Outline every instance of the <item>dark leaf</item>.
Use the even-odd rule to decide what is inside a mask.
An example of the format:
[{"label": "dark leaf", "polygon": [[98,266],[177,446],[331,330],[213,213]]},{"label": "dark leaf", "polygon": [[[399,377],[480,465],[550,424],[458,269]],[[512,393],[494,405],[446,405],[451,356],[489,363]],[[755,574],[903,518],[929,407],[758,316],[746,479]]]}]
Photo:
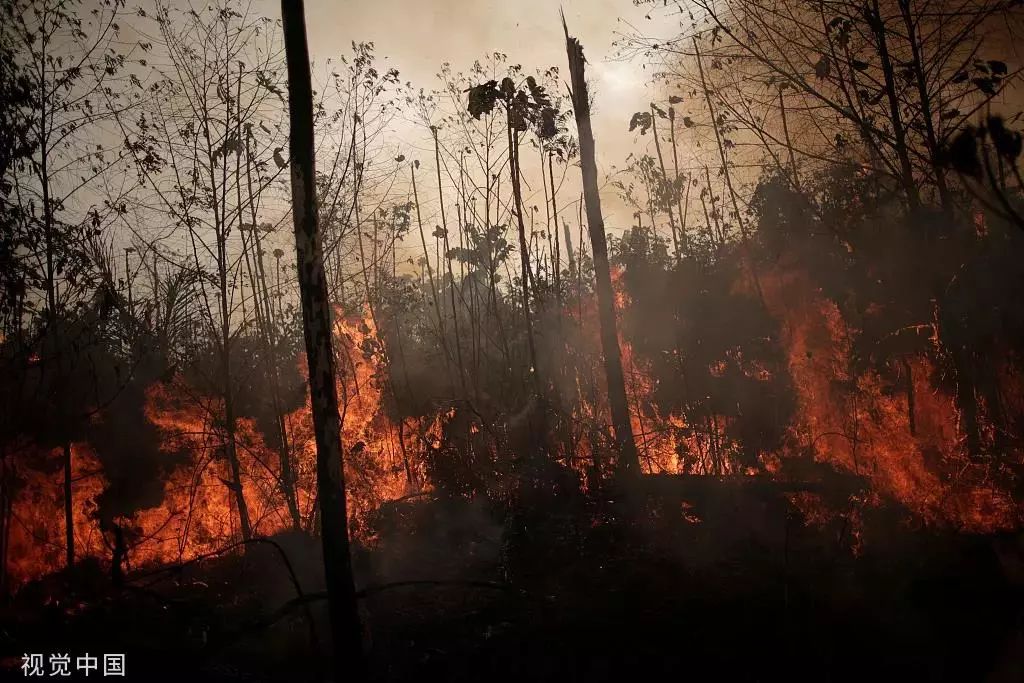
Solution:
[{"label": "dark leaf", "polygon": [[534,77],[529,75],[526,80],[532,97],[535,103],[541,107],[550,107],[551,103],[549,98],[544,88],[538,85]]},{"label": "dark leaf", "polygon": [[550,139],[555,137],[558,133],[556,122],[556,112],[549,107],[545,107],[541,112],[541,119],[540,128],[538,132],[539,136],[543,139]]},{"label": "dark leaf", "polygon": [[1004,158],[1011,162],[1015,162],[1022,152],[1022,137],[1020,132],[1010,130],[1006,128],[1002,118],[993,116],[988,118],[987,128],[997,152]]},{"label": "dark leaf", "polygon": [[636,112],[631,118],[629,128],[630,133],[639,127],[641,135],[645,134],[652,124],[652,115],[648,112]]},{"label": "dark leaf", "polygon": [[982,169],[978,153],[977,140],[978,131],[972,127],[968,127],[957,134],[948,147],[944,149],[940,157],[940,162],[951,167],[962,174],[977,178],[981,177]]},{"label": "dark leaf", "polygon": [[830,59],[826,56],[822,56],[814,67],[816,78],[825,78],[829,76],[830,72]]},{"label": "dark leaf", "polygon": [[497,88],[497,83],[494,79],[487,82],[473,87],[469,89],[468,111],[474,118],[479,120],[481,116],[492,111],[498,99],[499,95]]},{"label": "dark leaf", "polygon": [[982,92],[989,95],[996,95],[995,81],[991,78],[974,78],[971,82]]}]

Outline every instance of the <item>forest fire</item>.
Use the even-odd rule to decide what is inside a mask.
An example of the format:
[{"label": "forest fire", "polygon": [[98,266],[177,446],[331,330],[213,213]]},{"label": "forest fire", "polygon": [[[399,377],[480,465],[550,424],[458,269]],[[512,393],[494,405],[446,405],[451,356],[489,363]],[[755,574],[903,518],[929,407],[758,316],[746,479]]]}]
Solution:
[{"label": "forest fire", "polygon": [[[166,382],[155,382],[146,392],[146,417],[160,433],[160,449],[167,461],[161,504],[112,521],[126,535],[128,563],[133,569],[185,561],[216,551],[240,534],[231,481],[223,453],[224,436],[217,423],[223,402],[198,395],[180,376]],[[345,461],[352,493],[350,520],[354,536],[365,541],[364,519],[386,502],[427,488],[423,473],[423,450],[438,431],[445,417],[439,414],[424,432],[416,419],[406,418],[400,429],[388,412],[384,400],[384,367],[381,345],[371,322],[357,317],[339,317],[335,332],[339,345],[339,394],[344,397],[342,414],[345,444],[351,444]],[[13,504],[14,525],[9,552],[11,577],[17,585],[59,569],[62,561],[63,515],[63,479],[59,470],[46,475],[30,468],[27,459],[15,462],[28,476]],[[254,533],[269,536],[290,528],[289,515],[276,476],[278,454],[270,447],[253,419],[239,420],[236,434],[244,477],[243,492],[251,513]],[[109,562],[113,546],[111,529],[102,529],[95,500],[106,487],[102,466],[84,443],[73,445],[75,504],[75,529],[81,555]],[[302,529],[316,526],[315,451],[308,395],[304,404],[285,417],[296,470],[296,487]]]},{"label": "forest fire", "polygon": [[[835,306],[815,293],[804,273],[783,271],[762,279],[767,302],[779,321],[797,402],[785,449],[760,454],[761,466],[743,468],[728,455],[741,445],[731,440],[728,415],[710,415],[700,429],[692,429],[681,414],[662,414],[653,395],[658,381],[620,335],[632,425],[644,471],[649,474],[720,475],[781,477],[785,459],[808,457],[869,481],[876,505],[888,500],[901,504],[926,524],[948,525],[967,532],[988,533],[1019,528],[1024,511],[987,463],[971,462],[963,450],[954,395],[933,384],[935,370],[926,358],[902,359],[904,375],[895,387],[872,370],[853,377],[850,372],[850,328]],[[185,561],[217,550],[241,533],[217,421],[223,401],[198,395],[181,376],[148,387],[144,414],[160,435],[160,450],[165,456],[163,498],[157,506],[111,521],[127,535],[129,565],[139,567]],[[431,416],[396,418],[388,404],[388,359],[370,314],[338,317],[334,332],[338,344],[339,390],[348,481],[351,488],[350,525],[356,539],[371,541],[365,520],[386,502],[431,489],[424,467],[428,450],[443,448],[445,425],[455,418],[455,408],[441,409]],[[12,578],[17,584],[60,569],[63,533],[63,479],[59,471],[37,471],[28,459],[55,460],[60,453],[43,454],[27,445],[20,467],[27,477],[12,505],[15,524],[8,551]],[[253,419],[239,419],[236,432],[244,480],[243,489],[256,534],[273,535],[292,526],[276,475],[279,457]],[[111,530],[100,523],[95,500],[107,486],[102,467],[86,443],[73,444],[75,527],[81,554],[108,562],[113,546]],[[303,404],[285,416],[302,529],[316,526],[315,452],[308,393]],[[594,444],[582,434],[567,462],[588,463]],[[613,273],[619,312],[630,306],[620,268]],[[596,334],[596,303],[591,296],[582,307],[584,327]],[[608,405],[580,403],[584,421],[599,422]],[[767,381],[770,371],[754,363],[744,371],[759,381]],[[809,499],[803,496],[800,508],[811,518],[822,513],[806,509]],[[722,375],[725,359],[708,369],[713,376]],[[1022,396],[1008,392],[1007,400],[1019,406]],[[471,419],[467,429],[478,435],[479,424]],[[294,360],[302,371],[304,358]]]},{"label": "forest fire", "polygon": [[[15,524],[10,531],[8,550],[9,571],[18,583],[58,570],[63,562],[64,517],[62,512],[63,484],[63,473],[58,470],[43,471],[25,468],[26,482],[18,497],[10,503]],[[95,497],[100,494],[105,486],[101,468],[88,448],[79,443],[71,446],[74,456],[73,480],[77,482],[83,503],[74,510],[74,525],[76,537],[82,540],[84,553],[98,557],[107,555],[107,549],[94,517]],[[26,449],[26,457],[55,459],[56,453],[39,453]]]},{"label": "forest fire", "polygon": [[[780,449],[759,453],[756,466],[744,466],[733,456],[745,446],[733,437],[733,417],[711,414],[695,429],[681,413],[664,413],[656,396],[659,380],[623,334],[619,334],[632,426],[643,471],[648,475],[679,475],[695,478],[737,477],[794,483],[792,463],[810,459],[865,481],[864,488],[846,498],[796,489],[787,498],[805,526],[825,529],[841,518],[850,538],[845,547],[855,556],[865,552],[864,510],[901,505],[913,525],[978,534],[1013,531],[1021,527],[1022,508],[991,463],[970,460],[964,450],[955,393],[936,384],[937,370],[927,358],[911,355],[902,359],[900,372],[888,380],[873,370],[851,373],[851,327],[834,304],[823,298],[802,271],[778,269],[761,277],[767,305],[779,324],[786,366],[772,369],[732,351],[706,369],[712,377],[723,378],[733,365],[754,382],[768,382],[780,372],[791,376],[796,406]],[[102,465],[87,442],[73,444],[74,529],[78,554],[109,567],[113,557],[132,572],[222,554],[226,543],[240,538],[239,517],[223,447],[222,400],[203,397],[180,375],[151,384],[145,391],[145,416],[160,436],[162,495],[158,505],[102,522],[96,502],[108,485]],[[496,458],[502,445],[474,419],[456,419],[456,408],[439,408],[431,415],[399,417],[388,397],[390,370],[384,343],[369,312],[337,318],[333,334],[338,348],[338,375],[352,539],[372,547],[378,540],[371,521],[383,506],[433,489],[427,472],[433,456],[453,446],[446,441],[465,428],[470,446]],[[61,569],[63,559],[63,478],[59,469],[32,464],[60,461],[60,448],[48,453],[27,445],[13,461],[23,481],[12,504],[13,521],[7,546],[9,580],[18,586]],[[235,428],[246,500],[254,534],[267,538],[294,527],[281,488],[279,454],[254,418],[241,418]],[[309,393],[285,418],[301,530],[315,533],[317,522],[315,450]],[[571,443],[575,451],[558,450],[559,457],[574,468],[585,491],[594,451],[607,448],[608,437],[584,428]],[[595,300],[591,295],[581,305],[583,329],[590,329],[586,364],[597,366]],[[575,418],[582,424],[600,424],[607,403],[580,401]],[[613,276],[619,316],[632,306],[622,269]],[[705,514],[685,500],[677,512],[681,523],[705,524]],[[574,378],[580,395],[594,392],[584,371]],[[1007,381],[1006,405],[1021,406],[1021,397]],[[119,533],[126,544],[123,559],[116,559]],[[302,375],[305,365],[301,355],[294,360]],[[1002,369],[1011,378],[1016,370],[1009,364]]]},{"label": "forest fire", "polygon": [[871,369],[861,374],[850,374],[850,336],[855,332],[833,304],[817,295],[803,274],[789,272],[767,281],[766,296],[784,318],[782,343],[787,349],[789,368],[797,394],[798,415],[791,427],[795,442],[809,448],[815,459],[868,479],[875,491],[904,505],[927,522],[951,525],[965,531],[984,533],[1019,528],[1024,510],[996,475],[991,464],[971,461],[965,453],[958,426],[960,417],[953,394],[934,384],[937,371],[925,357],[903,357],[896,386]]},{"label": "forest fire", "polygon": [[[444,14],[454,31],[489,50],[478,60],[447,39],[423,44],[420,2],[396,23],[386,2],[344,9],[284,0],[280,9],[153,1],[0,0],[0,530],[0,678],[95,671],[147,681],[633,681],[645,670],[703,680],[1021,680],[1024,670],[1024,302],[1024,181],[1018,65],[1003,61],[1021,3],[987,0],[949,12],[911,1],[828,4],[635,0],[620,9],[567,6],[556,40],[541,0],[508,10],[510,40],[528,35],[528,54],[510,56],[488,44],[502,13],[452,5]],[[615,42],[600,59],[571,34],[574,27]],[[377,32],[339,54],[334,26]]]}]

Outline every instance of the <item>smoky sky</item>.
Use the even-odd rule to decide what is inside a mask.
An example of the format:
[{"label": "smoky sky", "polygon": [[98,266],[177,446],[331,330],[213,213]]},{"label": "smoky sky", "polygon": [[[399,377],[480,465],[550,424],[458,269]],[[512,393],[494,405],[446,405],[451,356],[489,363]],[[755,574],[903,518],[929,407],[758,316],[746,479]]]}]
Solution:
[{"label": "smoky sky", "polygon": [[[621,167],[628,154],[635,149],[635,136],[627,132],[631,113],[644,109],[652,98],[650,85],[651,67],[638,60],[618,59],[613,42],[632,25],[653,33],[672,33],[670,25],[657,25],[657,18],[650,20],[629,0],[566,0],[561,3],[550,0],[378,0],[367,2],[336,2],[332,0],[306,0],[306,18],[312,60],[317,61],[347,53],[352,41],[374,42],[377,55],[399,70],[402,80],[427,91],[438,86],[436,75],[444,61],[450,63],[454,71],[468,70],[475,60],[496,51],[507,55],[510,64],[521,64],[528,73],[555,65],[567,72],[564,37],[558,11],[562,7],[571,33],[580,38],[586,50],[592,94],[596,97],[593,113],[601,182],[605,186],[613,166]],[[618,201],[614,191],[605,187],[602,193],[607,227],[614,229],[629,223],[631,212]],[[398,138],[417,136],[415,131],[396,129],[391,134]],[[566,176],[572,187],[578,187],[578,170]]]}]

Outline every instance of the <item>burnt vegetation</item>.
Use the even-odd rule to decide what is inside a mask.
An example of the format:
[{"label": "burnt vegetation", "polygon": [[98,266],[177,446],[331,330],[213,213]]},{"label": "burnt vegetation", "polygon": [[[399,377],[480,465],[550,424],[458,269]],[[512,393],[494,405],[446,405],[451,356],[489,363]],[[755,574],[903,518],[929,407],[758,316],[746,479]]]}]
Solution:
[{"label": "burnt vegetation", "polygon": [[616,42],[615,57],[648,65],[651,100],[617,126],[633,151],[608,169],[595,128],[602,96],[582,47],[563,17],[566,63],[544,67],[495,51],[464,69],[444,63],[431,84],[408,83],[368,41],[309,64],[301,3],[283,2],[283,23],[255,5],[0,0],[0,671],[18,676],[23,652],[126,652],[130,680],[628,680],[646,674],[701,680],[1020,680],[1024,673],[1024,378],[1024,214],[1016,1],[871,0],[632,2],[673,35],[652,39],[633,27]]}]

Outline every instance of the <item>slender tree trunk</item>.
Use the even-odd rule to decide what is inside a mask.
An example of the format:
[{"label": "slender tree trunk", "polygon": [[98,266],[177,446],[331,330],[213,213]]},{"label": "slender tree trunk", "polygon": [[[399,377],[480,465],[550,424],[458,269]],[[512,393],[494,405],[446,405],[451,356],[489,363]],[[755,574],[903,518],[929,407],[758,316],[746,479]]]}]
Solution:
[{"label": "slender tree trunk", "polygon": [[[663,184],[668,185],[667,172],[661,148],[659,136],[656,121],[659,115],[653,103],[650,105],[651,113],[652,132],[654,139],[661,172],[661,180]],[[666,200],[665,206],[669,219],[675,262],[678,264],[681,258],[680,253],[680,246],[676,223],[671,200]],[[652,231],[655,227],[652,223]]]},{"label": "slender tree trunk", "polygon": [[255,251],[254,258],[259,289],[254,294],[258,312],[262,303],[262,314],[257,317],[263,321],[264,341],[267,347],[272,404],[279,433],[280,486],[292,519],[293,527],[297,530],[301,528],[301,520],[295,488],[295,476],[292,462],[287,424],[282,406],[277,348],[277,321],[275,317],[264,264],[264,255],[257,222],[256,203],[252,180],[251,133],[246,131],[246,181],[248,192],[248,200]]},{"label": "slender tree trunk", "polygon": [[[537,397],[542,398],[542,391],[536,352],[532,314],[530,308],[530,283],[532,279],[529,261],[529,247],[527,242],[519,173],[518,133],[514,130],[511,111],[507,111],[507,140],[509,152],[511,181],[518,230],[522,284],[522,300],[530,365],[530,374]],[[508,106],[512,106],[511,101]]]},{"label": "slender tree trunk", "polygon": [[456,360],[458,366],[459,382],[464,399],[468,397],[468,393],[465,379],[466,372],[462,354],[462,347],[458,311],[456,304],[456,282],[454,276],[450,254],[450,246],[442,186],[441,159],[439,149],[438,129],[433,125],[432,129],[435,151],[435,162],[438,187],[442,237],[450,290],[450,306],[453,318],[453,330],[455,338]]},{"label": "slender tree trunk", "polygon": [[575,273],[576,269],[574,250],[572,242],[571,231],[568,222],[563,221],[562,225],[566,249],[566,253],[568,261],[568,273],[570,274]]},{"label": "slender tree trunk", "polygon": [[127,247],[124,248],[125,262],[125,278],[128,297],[128,303],[127,301],[129,315],[133,317],[134,313],[133,288],[133,279],[130,268],[129,253],[135,249]]},{"label": "slender tree trunk", "polygon": [[[253,536],[241,479],[241,469],[237,452],[237,429],[231,381],[231,352],[230,309],[228,299],[228,276],[229,262],[227,248],[227,213],[226,204],[228,188],[227,175],[228,154],[224,156],[221,168],[221,180],[217,181],[217,159],[210,133],[211,126],[203,126],[208,166],[209,184],[213,198],[212,203],[216,244],[216,257],[218,281],[218,303],[220,318],[220,327],[218,341],[220,345],[220,376],[222,396],[224,403],[225,456],[228,462],[231,481],[228,485],[235,499],[243,538],[247,540]],[[230,133],[230,115],[224,119],[225,137]]]},{"label": "slender tree trunk", "polygon": [[[65,535],[66,553],[66,566],[70,568],[74,564],[76,551],[75,546],[75,535],[73,523],[73,510],[72,463],[73,455],[69,433],[70,427],[67,406],[62,392],[58,390],[57,402],[58,428],[65,435],[62,439],[62,455]],[[63,382],[63,351],[60,347],[59,334],[60,323],[56,308],[56,286],[53,262],[52,235],[52,214],[48,192],[48,180],[43,185],[44,196],[43,201],[47,227],[47,278],[49,321],[56,351],[55,365],[59,380]],[[44,175],[46,172],[44,154]]]},{"label": "slender tree trunk", "polygon": [[909,432],[911,436],[916,436],[917,432],[916,427],[916,399],[914,381],[913,368],[908,357],[903,357],[901,361],[904,370],[907,396],[907,411]]},{"label": "slender tree trunk", "polygon": [[425,234],[422,219],[415,172],[419,162],[415,160],[410,166],[414,201],[425,267],[427,271],[432,300],[437,322],[438,339],[442,349],[446,367],[453,390],[455,383],[452,376],[451,359],[447,344],[447,338],[437,286],[430,260],[425,238]]},{"label": "slender tree trunk", "polygon": [[720,248],[725,242],[725,232],[719,220],[719,214],[710,180],[710,174],[709,167],[705,164],[704,169],[705,173],[706,191],[711,204],[711,213],[708,212],[703,193],[701,195],[701,199],[704,210],[706,221],[708,221],[708,229],[710,233],[714,224],[714,235]]},{"label": "slender tree trunk", "polygon": [[12,477],[9,471],[9,462],[6,450],[0,456],[0,599],[7,597],[10,587],[8,561],[13,501],[13,493],[10,481]]},{"label": "slender tree trunk", "polygon": [[218,245],[219,295],[221,314],[221,377],[224,405],[224,414],[226,438],[225,443],[225,450],[231,477],[231,488],[236,502],[243,539],[247,540],[252,537],[252,528],[242,484],[240,464],[237,451],[237,429],[230,369],[231,365],[231,351],[230,316],[228,300],[227,270],[228,262],[225,229],[223,224],[219,227],[217,238]]},{"label": "slender tree trunk", "polygon": [[[689,176],[687,176],[687,184],[685,196],[685,205],[679,205],[679,195],[677,190],[676,195],[677,207],[680,218],[680,228],[679,232],[680,248],[684,255],[690,256],[689,240],[686,233],[691,182]],[[673,157],[673,164],[675,183],[678,184],[680,178],[677,145],[675,130],[675,110],[670,105],[669,109],[670,133],[670,142],[672,147]],[[679,260],[677,255],[677,265]]]},{"label": "slender tree trunk", "polygon": [[590,117],[590,103],[585,74],[585,60],[582,46],[578,40],[569,36],[563,17],[572,90],[573,107],[579,134],[580,156],[588,225],[592,249],[598,305],[600,331],[616,445],[619,452],[619,469],[625,474],[639,474],[639,461],[630,421],[620,349],[618,343],[613,291],[611,282],[606,240],[598,186],[595,146]]},{"label": "slender tree trunk", "polygon": [[791,142],[786,111],[784,93],[784,88],[779,86],[779,99],[781,119],[783,127],[783,131],[790,164],[791,180],[795,190],[800,193],[801,189],[795,157],[794,148]]},{"label": "slender tree trunk", "polygon": [[234,408],[233,393],[230,380],[230,355],[228,349],[230,343],[229,334],[225,331],[223,338],[224,347],[222,380],[224,387],[224,401],[226,440],[225,448],[232,480],[231,486],[236,502],[243,539],[247,540],[252,537],[252,526],[244,493],[241,476],[241,467],[237,451],[237,428]]},{"label": "slender tree trunk", "polygon": [[576,281],[577,279],[577,309],[578,319],[582,326],[583,314],[583,279],[582,275],[583,269],[584,245],[584,223],[583,219],[584,209],[584,195],[581,191],[578,204],[578,240],[579,248],[577,260]]},{"label": "slender tree trunk", "polygon": [[943,210],[949,212],[952,208],[952,201],[945,177],[945,170],[939,160],[939,144],[934,126],[932,100],[929,94],[922,52],[922,46],[917,31],[909,0],[899,0],[899,5],[906,29],[908,42],[911,48],[912,64],[921,110],[929,156]]},{"label": "slender tree trunk", "polygon": [[952,354],[953,361],[956,374],[956,396],[961,415],[961,421],[960,428],[964,436],[968,456],[973,459],[979,458],[981,454],[981,437],[978,424],[979,407],[976,392],[975,371],[975,362],[973,353],[961,344],[959,348],[954,348]]},{"label": "slender tree trunk", "polygon": [[65,439],[63,446],[64,497],[65,501],[64,511],[65,515],[66,547],[66,562],[68,568],[74,564],[75,556],[75,536],[73,523],[72,470],[72,448],[69,440]]},{"label": "slender tree trunk", "polygon": [[693,37],[693,42],[701,85],[712,120],[712,125],[722,166],[722,172],[724,176],[738,226],[741,234],[742,246],[748,265],[756,293],[762,305],[766,307],[765,300],[758,273],[754,263],[752,251],[750,247],[748,232],[739,207],[736,193],[732,181],[724,146],[709,89],[707,85],[697,38]]},{"label": "slender tree trunk", "polygon": [[289,86],[291,183],[299,284],[302,307],[317,458],[318,497],[328,603],[338,680],[362,681],[366,674],[361,642],[361,629],[349,548],[346,491],[342,455],[341,430],[329,307],[316,200],[312,88],[302,0],[282,0],[281,5]]},{"label": "slender tree trunk", "polygon": [[[47,319],[50,334],[57,352],[55,360],[59,382],[63,373],[62,351],[59,341],[59,318],[57,308],[57,292],[54,245],[54,225],[53,208],[50,193],[48,132],[49,118],[44,96],[40,113],[40,147],[41,151],[39,173],[42,192],[42,208],[44,224],[45,256],[45,278],[47,301]],[[56,396],[58,428],[64,435],[62,439],[64,482],[64,510],[66,553],[66,566],[70,568],[74,564],[75,554],[75,540],[73,524],[72,469],[72,455],[67,412],[63,392],[59,391]]]},{"label": "slender tree trunk", "polygon": [[875,34],[889,106],[890,121],[892,125],[895,144],[895,151],[900,162],[901,182],[904,187],[910,209],[914,212],[920,205],[918,189],[913,176],[913,170],[906,142],[906,133],[896,89],[896,76],[889,52],[885,25],[879,7],[879,0],[873,0],[871,9],[867,11],[869,23]]},{"label": "slender tree trunk", "polygon": [[559,315],[556,319],[561,322],[562,295],[561,286],[561,248],[558,224],[557,198],[553,174],[553,155],[548,151],[548,172],[551,189],[552,225],[549,230],[554,233],[554,251],[553,255],[554,265],[554,281],[556,297],[556,302],[558,307]]}]

